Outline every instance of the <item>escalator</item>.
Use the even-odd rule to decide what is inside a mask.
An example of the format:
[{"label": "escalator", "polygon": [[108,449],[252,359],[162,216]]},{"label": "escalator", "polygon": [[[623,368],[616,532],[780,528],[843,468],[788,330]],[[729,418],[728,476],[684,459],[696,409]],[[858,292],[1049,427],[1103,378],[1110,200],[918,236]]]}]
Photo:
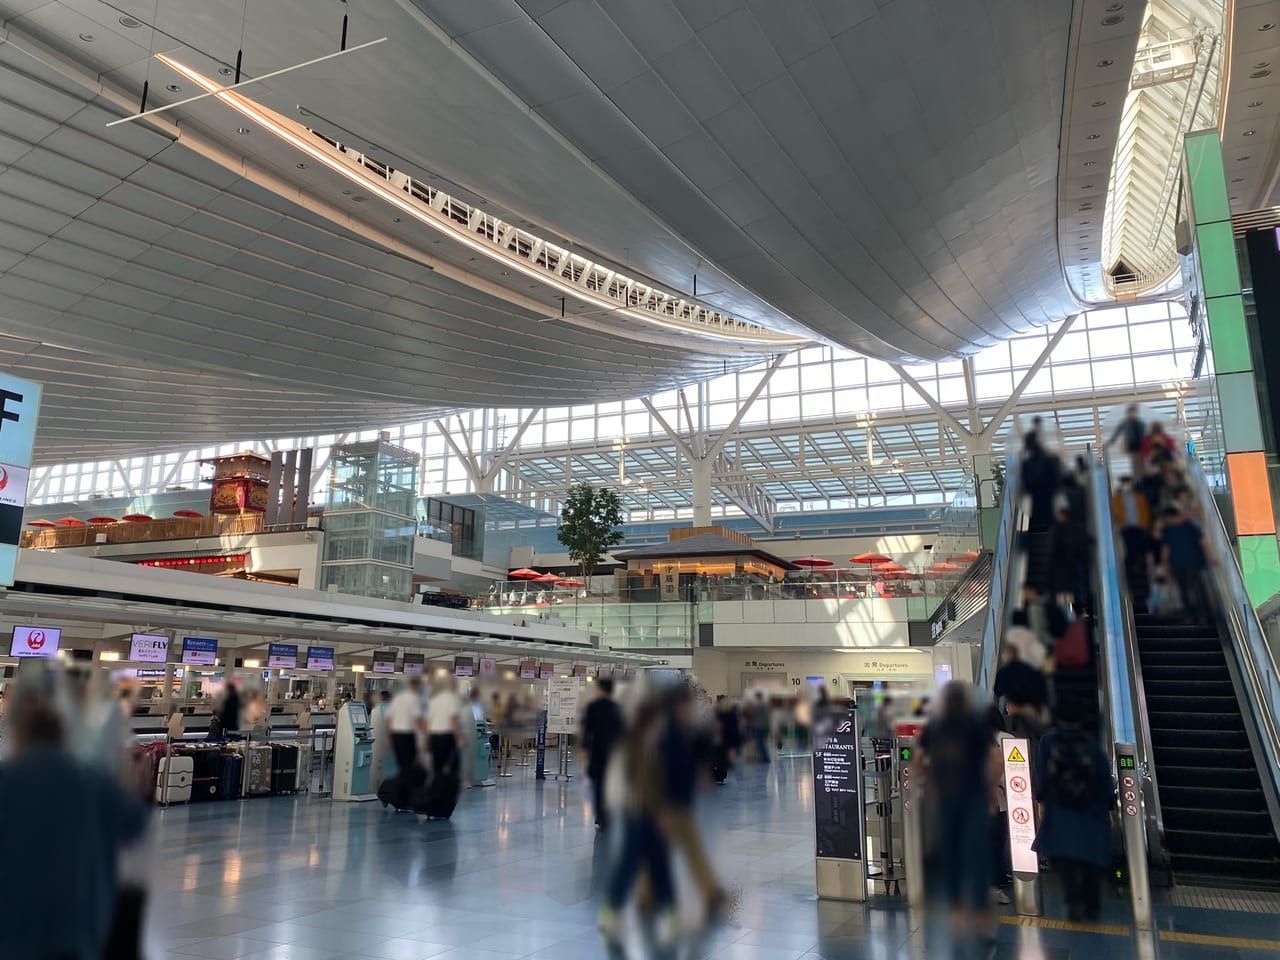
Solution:
[{"label": "escalator", "polygon": [[1167,864],[1175,883],[1280,888],[1280,847],[1275,828],[1275,705],[1273,701],[1275,668],[1245,594],[1242,579],[1215,504],[1193,459],[1190,481],[1198,499],[1211,554],[1220,560],[1205,579],[1217,614],[1212,624],[1199,624],[1186,615],[1156,616],[1145,611],[1148,587],[1144,565],[1125,562],[1129,643],[1138,674],[1135,687],[1138,705],[1145,705],[1145,734],[1159,830],[1149,833],[1150,858]]}]

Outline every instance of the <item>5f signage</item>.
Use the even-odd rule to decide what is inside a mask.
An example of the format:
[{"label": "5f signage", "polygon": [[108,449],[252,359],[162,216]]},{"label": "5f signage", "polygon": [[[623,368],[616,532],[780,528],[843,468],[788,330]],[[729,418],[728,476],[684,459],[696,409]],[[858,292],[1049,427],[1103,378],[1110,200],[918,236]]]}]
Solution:
[{"label": "5f signage", "polygon": [[0,586],[13,584],[17,558],[17,550],[27,496],[29,471],[42,389],[40,385],[0,372]]}]

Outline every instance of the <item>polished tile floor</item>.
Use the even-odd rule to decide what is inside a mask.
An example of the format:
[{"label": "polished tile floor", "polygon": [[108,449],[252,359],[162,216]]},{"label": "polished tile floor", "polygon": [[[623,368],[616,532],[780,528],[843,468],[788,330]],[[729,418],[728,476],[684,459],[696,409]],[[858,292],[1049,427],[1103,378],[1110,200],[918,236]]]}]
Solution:
[{"label": "polished tile floor", "polygon": [[[495,787],[466,792],[451,822],[420,822],[415,816],[386,812],[376,804],[345,804],[304,796],[173,807],[158,813],[158,877],[148,917],[148,960],[328,960],[513,960],[593,960],[607,956],[595,929],[595,883],[607,855],[587,809],[582,781],[537,783],[522,768]],[[733,921],[686,955],[692,960],[887,960],[946,957],[926,936],[923,921],[894,900],[878,898],[867,906],[817,901],[814,891],[809,760],[800,757],[750,769],[709,794],[703,809],[717,867],[736,892]],[[1161,907],[1158,922],[1173,939],[1157,940],[1149,954],[1130,935],[1123,901],[1108,902],[1105,926],[1094,932],[1016,925],[1012,916],[1002,923],[994,956],[1006,960],[1108,960],[1148,955],[1175,960],[1243,960],[1278,954],[1280,923],[1274,915],[1230,913],[1176,906]]]}]

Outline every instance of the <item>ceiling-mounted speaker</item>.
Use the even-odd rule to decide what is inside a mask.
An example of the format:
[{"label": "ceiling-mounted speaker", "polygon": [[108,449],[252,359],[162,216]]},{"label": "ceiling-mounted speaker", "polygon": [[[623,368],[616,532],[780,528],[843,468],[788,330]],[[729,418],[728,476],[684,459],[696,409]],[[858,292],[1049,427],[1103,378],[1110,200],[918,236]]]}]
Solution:
[{"label": "ceiling-mounted speaker", "polygon": [[1175,243],[1177,254],[1181,257],[1190,256],[1192,249],[1192,237],[1189,223],[1185,220],[1179,220],[1176,222],[1174,232]]}]

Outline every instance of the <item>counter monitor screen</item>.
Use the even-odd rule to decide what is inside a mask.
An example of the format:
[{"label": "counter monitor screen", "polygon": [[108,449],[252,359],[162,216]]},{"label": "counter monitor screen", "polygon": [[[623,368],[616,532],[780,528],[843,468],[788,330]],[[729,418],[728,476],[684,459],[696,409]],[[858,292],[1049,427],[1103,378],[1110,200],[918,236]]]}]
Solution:
[{"label": "counter monitor screen", "polygon": [[373,654],[372,665],[372,673],[395,673],[396,651],[378,651]]},{"label": "counter monitor screen", "polygon": [[215,638],[185,637],[182,642],[182,660],[183,664],[210,666],[215,666],[217,654],[217,642]]},{"label": "counter monitor screen", "polygon": [[365,704],[359,701],[351,701],[348,705],[351,721],[353,726],[366,725],[368,719]]},{"label": "counter monitor screen", "polygon": [[314,646],[307,646],[307,669],[329,671],[334,670],[334,648],[330,648]]},{"label": "counter monitor screen", "polygon": [[554,674],[554,664],[549,662],[544,662],[539,665],[538,674],[538,679],[551,679]]},{"label": "counter monitor screen", "polygon": [[425,670],[425,655],[405,653],[403,657],[402,671],[406,676],[417,675],[422,675]]},{"label": "counter monitor screen", "polygon": [[10,657],[54,657],[57,653],[60,636],[60,628],[33,626],[15,626],[12,635]]},{"label": "counter monitor screen", "polygon": [[576,678],[586,678],[587,674],[587,664],[574,664],[572,671],[572,676]]},{"label": "counter monitor screen", "polygon": [[536,678],[537,674],[537,669],[536,662],[532,660],[521,660],[519,667],[519,677],[523,680],[531,680]]},{"label": "counter monitor screen", "polygon": [[454,663],[454,675],[458,677],[470,677],[474,675],[474,662],[473,658],[467,657],[456,657]]}]

